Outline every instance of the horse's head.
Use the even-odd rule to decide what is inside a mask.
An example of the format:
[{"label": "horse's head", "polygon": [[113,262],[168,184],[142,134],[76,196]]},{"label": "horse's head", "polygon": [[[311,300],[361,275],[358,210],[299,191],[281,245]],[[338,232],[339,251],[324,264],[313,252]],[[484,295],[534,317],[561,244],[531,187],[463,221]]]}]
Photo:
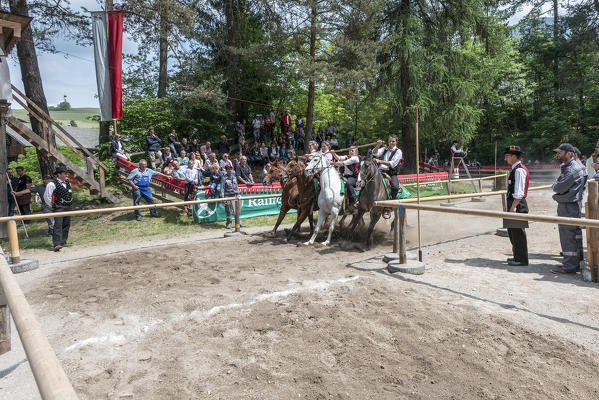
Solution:
[{"label": "horse's head", "polygon": [[264,176],[263,183],[264,186],[270,186],[274,182],[280,182],[285,179],[288,175],[286,172],[286,166],[284,160],[276,160],[271,163],[271,167],[267,174]]},{"label": "horse's head", "polygon": [[293,178],[298,176],[302,174],[304,170],[305,166],[303,163],[296,158],[292,160],[287,163],[286,171],[288,175],[289,178]]},{"label": "horse's head", "polygon": [[303,171],[306,176],[312,176],[321,172],[330,165],[328,160],[325,156],[325,154],[321,152],[317,152],[312,154],[312,158],[310,162]]},{"label": "horse's head", "polygon": [[356,187],[360,187],[371,180],[378,174],[378,165],[374,162],[374,158],[371,152],[363,159],[361,163],[357,181]]}]

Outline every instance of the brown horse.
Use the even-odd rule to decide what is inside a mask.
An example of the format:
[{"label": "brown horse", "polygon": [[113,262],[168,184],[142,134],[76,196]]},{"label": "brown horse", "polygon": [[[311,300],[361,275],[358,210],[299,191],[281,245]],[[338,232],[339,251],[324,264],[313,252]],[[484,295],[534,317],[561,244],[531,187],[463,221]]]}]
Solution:
[{"label": "brown horse", "polygon": [[310,231],[312,234],[314,227],[313,216],[310,210],[319,208],[317,206],[311,207],[315,202],[315,191],[313,185],[309,188],[306,183],[307,179],[303,176],[304,164],[296,160],[290,161],[286,166],[283,160],[277,160],[271,164],[271,168],[263,180],[263,184],[268,186],[274,182],[280,182],[282,187],[281,206],[280,212],[276,224],[268,235],[274,237],[278,228],[287,213],[292,209],[298,210],[298,215],[296,223],[287,236],[285,242],[289,240],[294,232],[298,231],[303,221],[308,217],[310,225]]}]

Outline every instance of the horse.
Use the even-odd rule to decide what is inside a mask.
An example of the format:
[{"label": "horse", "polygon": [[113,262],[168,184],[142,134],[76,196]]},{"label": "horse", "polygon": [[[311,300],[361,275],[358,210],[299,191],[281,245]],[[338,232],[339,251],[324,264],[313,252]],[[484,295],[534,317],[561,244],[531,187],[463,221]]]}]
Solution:
[{"label": "horse", "polygon": [[278,228],[287,213],[292,209],[298,210],[298,213],[296,222],[285,238],[285,243],[289,240],[295,232],[299,231],[301,225],[307,217],[310,225],[310,233],[312,234],[314,230],[314,224],[312,212],[315,208],[315,191],[312,184],[311,179],[307,179],[303,174],[304,164],[297,160],[292,160],[287,165],[281,160],[271,163],[271,168],[268,173],[264,178],[263,185],[268,186],[273,182],[281,182],[282,188],[281,203],[281,207],[279,215],[275,225],[268,236],[274,237]]},{"label": "horse", "polygon": [[370,212],[370,222],[367,234],[366,245],[369,250],[372,244],[374,227],[381,217],[383,210],[374,206],[375,201],[388,200],[388,195],[383,182],[383,176],[379,169],[377,164],[373,160],[372,154],[369,154],[363,161],[358,175],[357,186],[361,188],[358,200],[358,208],[357,212],[353,217],[348,230],[351,239],[353,239],[353,233],[358,223],[363,217],[366,212]]},{"label": "horse", "polygon": [[313,154],[310,162],[304,171],[304,174],[309,177],[314,175],[320,172],[320,192],[318,198],[318,204],[319,208],[317,224],[313,233],[309,241],[303,244],[312,246],[319,231],[327,216],[330,216],[328,235],[327,240],[321,244],[325,246],[330,244],[332,235],[337,219],[337,217],[341,209],[344,197],[340,192],[342,186],[340,177],[336,169],[330,163],[323,152],[318,152]]}]

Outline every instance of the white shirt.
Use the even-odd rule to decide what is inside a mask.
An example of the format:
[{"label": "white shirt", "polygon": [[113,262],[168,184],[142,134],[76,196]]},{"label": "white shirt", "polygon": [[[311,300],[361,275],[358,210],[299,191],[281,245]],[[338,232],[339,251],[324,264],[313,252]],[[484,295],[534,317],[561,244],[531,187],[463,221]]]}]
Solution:
[{"label": "white shirt", "polygon": [[[47,183],[46,189],[43,196],[43,199],[45,203],[51,206],[53,205],[52,198],[53,193],[56,188],[55,183],[54,181]],[[66,189],[67,187],[66,182],[61,180],[57,178],[58,182]]]},{"label": "white shirt", "polygon": [[[390,162],[392,168],[397,167],[402,158],[402,152],[399,148],[395,147],[392,149],[388,149],[388,147],[383,147],[378,150],[376,155],[377,159],[382,157],[382,160]],[[384,170],[388,170],[390,166],[379,164],[379,169]],[[396,150],[394,154],[393,153],[394,150]],[[391,154],[394,156],[391,158]]]},{"label": "white shirt", "polygon": [[457,149],[455,145],[452,145],[451,147],[451,151],[454,153],[458,153],[463,152],[463,148]]},{"label": "white shirt", "polygon": [[[526,182],[526,178],[527,174],[525,168],[518,168],[515,172],[515,177],[514,188],[513,199],[522,199],[524,196],[524,191]],[[522,162],[519,161],[512,165],[512,171]]]},{"label": "white shirt", "polygon": [[341,156],[340,155],[339,160],[343,162],[344,166],[346,166],[345,170],[344,171],[344,175],[351,176],[353,175],[352,169],[350,169],[350,166],[361,163],[358,156]]},{"label": "white shirt", "polygon": [[183,177],[185,178],[185,183],[196,182],[198,177],[198,172],[195,168],[191,168],[187,167],[183,173]]},{"label": "white shirt", "polygon": [[261,121],[257,118],[253,120],[253,128],[256,129],[260,129],[261,127]]}]

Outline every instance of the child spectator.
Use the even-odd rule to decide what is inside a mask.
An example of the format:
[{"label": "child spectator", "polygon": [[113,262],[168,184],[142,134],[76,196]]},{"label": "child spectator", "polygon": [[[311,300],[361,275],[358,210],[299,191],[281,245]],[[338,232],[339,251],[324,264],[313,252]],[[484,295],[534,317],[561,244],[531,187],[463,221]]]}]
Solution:
[{"label": "child spectator", "polygon": [[[188,163],[187,168],[184,173],[185,188],[184,197],[184,201],[190,200],[193,195],[194,188],[198,182],[198,171],[194,167],[194,160],[189,160]],[[185,206],[185,210],[188,215],[192,212],[189,207]]]},{"label": "child spectator", "polygon": [[209,184],[210,188],[209,189],[209,197],[216,197],[217,194],[220,193],[221,185],[221,180],[222,174],[218,165],[219,164],[212,164],[209,168],[209,175],[210,179]]},{"label": "child spectator", "polygon": [[163,174],[168,176],[172,176],[173,170],[174,168],[172,159],[170,159],[165,162],[165,165],[162,172]]},{"label": "child spectator", "polygon": [[170,147],[165,147],[162,154],[162,158],[164,163],[167,163],[168,161],[173,159],[173,154],[171,151]]}]

